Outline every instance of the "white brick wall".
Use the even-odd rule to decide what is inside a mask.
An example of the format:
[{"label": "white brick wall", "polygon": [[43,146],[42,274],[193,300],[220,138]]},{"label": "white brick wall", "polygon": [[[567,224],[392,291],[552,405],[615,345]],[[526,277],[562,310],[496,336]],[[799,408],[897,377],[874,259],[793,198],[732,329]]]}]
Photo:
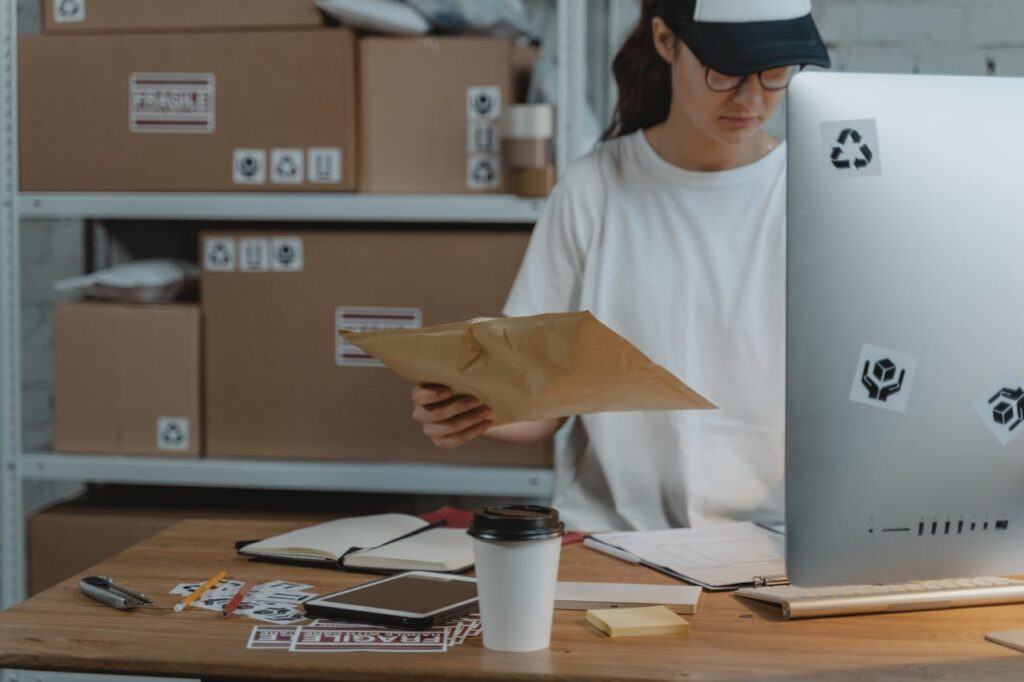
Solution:
[{"label": "white brick wall", "polygon": [[1015,76],[1024,74],[1024,0],[815,0],[815,17],[824,38],[829,45],[835,69],[847,71],[973,75],[991,74]]}]

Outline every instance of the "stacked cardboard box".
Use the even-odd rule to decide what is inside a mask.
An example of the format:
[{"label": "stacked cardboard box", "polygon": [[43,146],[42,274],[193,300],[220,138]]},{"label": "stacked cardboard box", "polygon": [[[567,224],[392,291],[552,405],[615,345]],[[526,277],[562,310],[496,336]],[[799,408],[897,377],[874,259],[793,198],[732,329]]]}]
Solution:
[{"label": "stacked cardboard box", "polygon": [[[21,189],[29,191],[346,191],[356,189],[355,35],[347,29],[321,27],[321,16],[309,0],[187,0],[113,0],[67,0],[46,6],[48,35],[19,38]],[[82,8],[82,22],[61,20],[62,12],[73,15]]]},{"label": "stacked cardboard box", "polygon": [[409,38],[377,37],[361,39],[359,49],[360,71],[360,190],[365,192],[446,193],[510,192],[507,168],[501,153],[502,118],[507,107],[525,96],[525,86],[537,52],[502,39],[449,37],[443,38]]},{"label": "stacked cardboard box", "polygon": [[199,455],[202,436],[200,413],[200,313],[197,305],[127,305],[107,303],[66,303],[54,308],[54,361],[55,449],[63,453],[122,453],[188,457]]},{"label": "stacked cardboard box", "polygon": [[282,458],[469,463],[520,466],[548,466],[551,462],[551,445],[513,446],[480,440],[449,452],[434,447],[411,418],[410,385],[390,370],[337,341],[336,329],[381,326],[426,326],[482,316],[498,316],[527,244],[529,231],[481,228],[460,230],[354,229],[345,231],[240,233],[221,230],[204,233],[200,250],[204,261],[201,282],[204,333],[206,454],[213,458]]}]

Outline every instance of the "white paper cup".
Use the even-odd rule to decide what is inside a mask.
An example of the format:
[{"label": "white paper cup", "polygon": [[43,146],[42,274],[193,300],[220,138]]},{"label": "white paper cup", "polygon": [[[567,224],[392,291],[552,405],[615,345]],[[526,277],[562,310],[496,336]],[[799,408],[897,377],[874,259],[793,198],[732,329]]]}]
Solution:
[{"label": "white paper cup", "polygon": [[[482,629],[483,644],[488,649],[511,652],[528,652],[547,648],[550,642],[559,559],[564,528],[558,520],[556,511],[540,507],[492,507],[478,513],[470,532],[474,539],[474,554]],[[545,531],[528,530],[514,540],[498,539],[517,536],[515,529],[481,529],[480,514],[500,510],[543,510],[553,513],[556,526]]]}]

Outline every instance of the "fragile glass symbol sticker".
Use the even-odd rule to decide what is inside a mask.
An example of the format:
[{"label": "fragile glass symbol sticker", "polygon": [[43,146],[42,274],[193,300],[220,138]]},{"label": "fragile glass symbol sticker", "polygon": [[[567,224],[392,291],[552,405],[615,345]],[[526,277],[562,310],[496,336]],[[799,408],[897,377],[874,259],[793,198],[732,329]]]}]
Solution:
[{"label": "fragile glass symbol sticker", "polygon": [[846,177],[881,176],[881,155],[876,122],[872,119],[826,122],[822,124],[822,156],[827,169],[835,176]]},{"label": "fragile glass symbol sticker", "polygon": [[1007,446],[1024,431],[1024,382],[1014,372],[1008,372],[996,383],[992,385],[971,404],[1001,445]]},{"label": "fragile glass symbol sticker", "polygon": [[918,362],[917,357],[908,353],[883,348],[869,344],[864,344],[856,368],[850,395],[851,401],[902,413],[906,411]]}]

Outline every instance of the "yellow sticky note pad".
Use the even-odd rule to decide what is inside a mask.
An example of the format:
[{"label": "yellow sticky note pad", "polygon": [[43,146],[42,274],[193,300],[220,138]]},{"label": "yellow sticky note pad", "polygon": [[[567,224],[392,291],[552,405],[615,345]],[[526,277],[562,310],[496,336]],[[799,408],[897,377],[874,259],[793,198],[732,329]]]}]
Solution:
[{"label": "yellow sticky note pad", "polygon": [[636,608],[619,608],[588,610],[586,614],[586,620],[611,637],[685,633],[689,631],[689,623],[664,606],[651,606]]}]

